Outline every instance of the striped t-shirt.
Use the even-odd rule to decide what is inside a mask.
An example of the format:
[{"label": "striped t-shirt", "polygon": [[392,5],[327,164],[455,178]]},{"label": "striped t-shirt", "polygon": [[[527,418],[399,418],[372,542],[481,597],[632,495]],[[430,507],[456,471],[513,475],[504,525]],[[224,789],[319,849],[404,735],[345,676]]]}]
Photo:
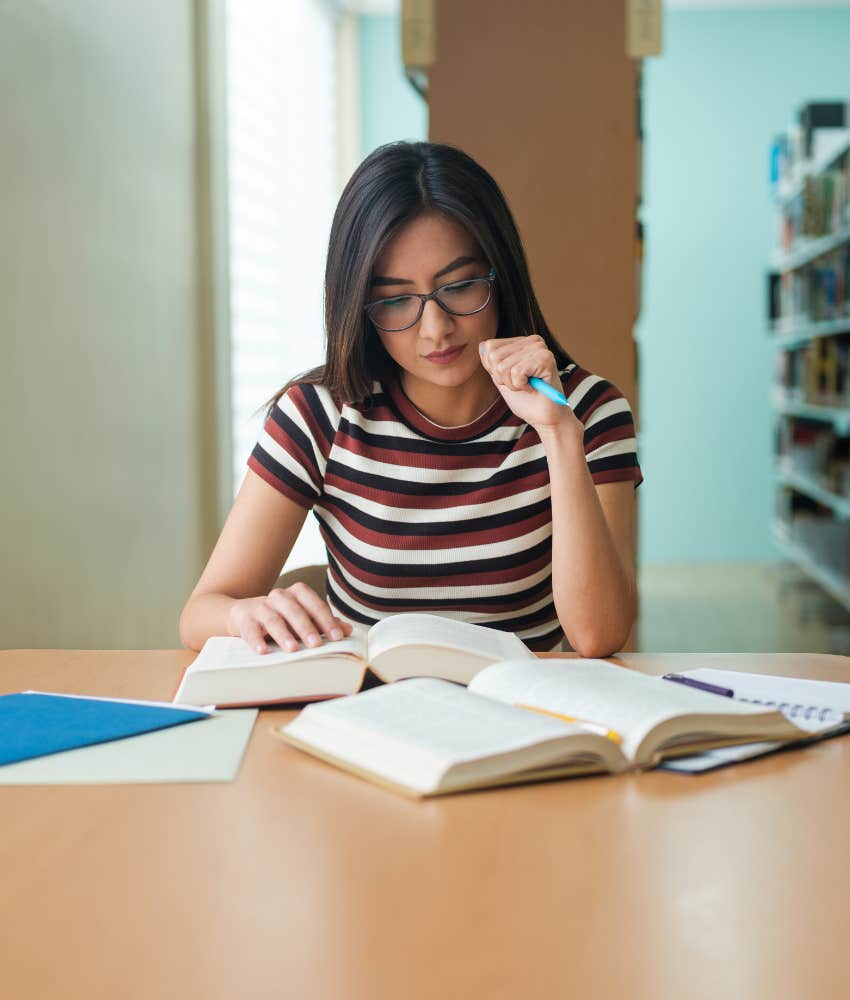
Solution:
[{"label": "striped t-shirt", "polygon": [[[397,383],[375,385],[369,404],[337,404],[323,386],[296,384],[276,404],[247,463],[251,469],[292,501],[314,511],[328,552],[327,600],[338,616],[367,626],[392,613],[404,611],[431,612],[517,633],[533,651],[553,649],[564,638],[553,604],[551,572],[551,507],[548,465],[537,431],[514,415],[501,397],[472,424],[447,428],[433,423],[414,407]],[[594,482],[641,481],[632,415],[628,402],[614,385],[572,364],[561,375],[565,393],[585,428],[584,440],[588,468]]]}]

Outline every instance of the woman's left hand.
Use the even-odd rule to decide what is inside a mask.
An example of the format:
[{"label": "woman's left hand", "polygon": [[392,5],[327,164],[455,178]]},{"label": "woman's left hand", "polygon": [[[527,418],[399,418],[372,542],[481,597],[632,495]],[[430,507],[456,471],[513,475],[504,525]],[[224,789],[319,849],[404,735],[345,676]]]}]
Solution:
[{"label": "woman's left hand", "polygon": [[563,391],[554,356],[538,334],[520,337],[491,339],[480,344],[480,356],[483,365],[513,413],[539,431],[570,427],[575,431],[584,429],[570,407],[557,404],[530,386],[528,379],[533,376],[540,378],[559,391]]}]

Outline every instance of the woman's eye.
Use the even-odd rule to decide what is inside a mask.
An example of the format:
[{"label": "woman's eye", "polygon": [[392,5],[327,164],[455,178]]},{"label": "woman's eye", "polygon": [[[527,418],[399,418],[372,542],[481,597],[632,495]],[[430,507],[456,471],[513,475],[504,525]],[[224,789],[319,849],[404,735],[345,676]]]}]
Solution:
[{"label": "woman's eye", "polygon": [[461,282],[453,283],[444,287],[442,292],[452,294],[450,293],[462,292],[474,287],[477,282],[474,278],[469,280]]},{"label": "woman's eye", "polygon": [[410,296],[397,297],[397,298],[382,300],[380,304],[382,308],[402,308],[409,304],[411,300]]}]

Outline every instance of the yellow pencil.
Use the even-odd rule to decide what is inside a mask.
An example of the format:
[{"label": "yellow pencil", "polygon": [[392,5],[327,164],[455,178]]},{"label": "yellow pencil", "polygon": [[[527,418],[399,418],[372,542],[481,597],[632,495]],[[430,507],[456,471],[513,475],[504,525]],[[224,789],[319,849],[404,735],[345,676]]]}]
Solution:
[{"label": "yellow pencil", "polygon": [[572,717],[531,705],[520,703],[514,703],[515,707],[531,711],[567,722],[576,724],[588,728],[597,733],[606,737],[619,745],[622,743],[622,738],[619,733],[600,724],[592,721],[576,717]]}]

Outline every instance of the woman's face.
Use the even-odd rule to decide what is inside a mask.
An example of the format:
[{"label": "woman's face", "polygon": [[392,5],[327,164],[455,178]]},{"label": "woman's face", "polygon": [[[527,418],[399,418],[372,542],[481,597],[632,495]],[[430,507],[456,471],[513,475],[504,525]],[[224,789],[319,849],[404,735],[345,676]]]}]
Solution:
[{"label": "woman's face", "polygon": [[[376,331],[385,349],[402,370],[402,383],[406,390],[427,390],[428,386],[454,388],[489,379],[480,362],[479,347],[482,341],[496,337],[498,325],[498,307],[494,288],[489,303],[482,311],[464,316],[449,314],[434,301],[428,301],[418,322],[411,327],[399,332]],[[487,276],[491,268],[475,240],[462,225],[439,213],[417,216],[404,226],[379,256],[374,269],[369,301],[412,293],[429,293],[446,284]]]}]

